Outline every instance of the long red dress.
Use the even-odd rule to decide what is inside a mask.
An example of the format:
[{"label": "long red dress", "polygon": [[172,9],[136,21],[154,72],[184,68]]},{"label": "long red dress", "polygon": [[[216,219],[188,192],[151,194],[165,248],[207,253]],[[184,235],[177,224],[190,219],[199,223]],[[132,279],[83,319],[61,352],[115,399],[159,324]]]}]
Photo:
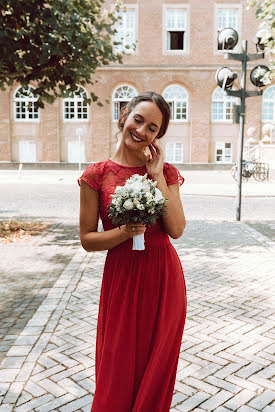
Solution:
[{"label": "long red dress", "polygon": [[[183,272],[179,258],[159,220],[153,227],[147,228],[145,235],[145,251],[133,251],[131,239],[108,251],[104,269],[98,316],[96,350],[96,388],[91,412],[167,412],[170,408],[176,376],[177,366],[186,313],[186,290]],[[129,167],[121,166],[109,159],[89,166],[80,178],[99,192],[100,212],[104,230],[115,228],[108,216],[108,206],[117,185],[124,185],[127,178],[136,173],[142,175],[146,174],[146,167]],[[182,183],[184,180],[175,167],[165,162],[164,173],[167,184]]]}]

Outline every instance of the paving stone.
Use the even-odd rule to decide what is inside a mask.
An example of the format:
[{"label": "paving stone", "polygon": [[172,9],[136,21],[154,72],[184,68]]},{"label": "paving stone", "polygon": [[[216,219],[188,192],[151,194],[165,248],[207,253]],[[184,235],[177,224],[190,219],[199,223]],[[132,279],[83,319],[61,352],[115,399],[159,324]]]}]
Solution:
[{"label": "paving stone", "polygon": [[0,405],[0,412],[11,412],[13,409],[13,404],[9,405],[10,404],[2,404],[4,405]]},{"label": "paving stone", "polygon": [[73,381],[70,379],[66,378],[59,381],[58,380],[58,384],[74,395],[79,397],[87,394],[87,391],[83,389],[83,388]]},{"label": "paving stone", "polygon": [[21,368],[22,365],[26,358],[24,357],[19,357],[21,356],[16,357],[8,356],[10,357],[6,357],[1,363],[0,367],[3,368]]},{"label": "paving stone", "polygon": [[247,403],[253,398],[256,396],[255,392],[250,391],[246,389],[244,389],[236,395],[224,404],[224,406],[235,411],[243,405]]},{"label": "paving stone", "polygon": [[203,408],[209,411],[215,410],[217,407],[223,404],[229,399],[233,397],[233,394],[230,392],[223,390],[222,390],[200,405]]},{"label": "paving stone", "polygon": [[2,396],[6,394],[10,386],[10,384],[8,383],[1,383],[0,388],[0,396]]},{"label": "paving stone", "polygon": [[12,346],[7,353],[7,356],[15,357],[16,356],[24,356],[28,355],[32,348],[32,345],[24,345],[20,346]]},{"label": "paving stone", "polygon": [[184,383],[188,385],[192,386],[204,392],[208,393],[212,395],[216,394],[219,390],[217,387],[212,385],[205,382],[192,377],[191,377],[184,379]]},{"label": "paving stone", "polygon": [[52,400],[54,396],[50,395],[44,395],[42,396],[27,402],[20,406],[16,408],[16,411],[21,412],[26,412],[34,410],[40,406]]},{"label": "paving stone", "polygon": [[270,390],[265,390],[261,395],[254,399],[248,405],[256,409],[261,410],[269,404],[275,399],[275,392]]},{"label": "paving stone", "polygon": [[24,384],[20,382],[16,382],[12,383],[4,399],[3,403],[10,404],[15,404],[21,393],[23,388]]},{"label": "paving stone", "polygon": [[[184,394],[180,392],[177,392],[173,394],[172,402],[171,403],[171,407],[172,407],[182,402],[187,398]],[[79,383],[82,387],[86,387],[83,385],[83,381],[80,381]],[[91,390],[90,383],[89,384],[89,390]],[[89,381],[87,380],[86,380],[84,381]],[[87,383],[88,385],[88,382]]]},{"label": "paving stone", "polygon": [[263,410],[263,412],[275,412],[275,406],[271,407],[273,406],[266,406]]},{"label": "paving stone", "polygon": [[232,384],[226,380],[224,380],[217,378],[214,376],[210,376],[206,378],[205,381],[206,382],[214,386],[215,387],[224,389],[231,392],[235,394],[236,393],[240,392],[241,389],[240,386]]},{"label": "paving stone", "polygon": [[66,404],[66,405],[75,399],[73,395],[69,393],[66,393],[66,394],[45,404],[42,406],[36,408],[37,411],[42,412],[46,412],[55,410],[55,408],[58,408],[63,405]]},{"label": "paving stone", "polygon": [[21,369],[13,369],[9,368],[11,369],[4,369],[0,370],[0,382],[2,383],[13,382],[18,374],[20,370]]},{"label": "paving stone", "polygon": [[60,410],[62,412],[68,412],[75,411],[79,408],[81,408],[85,406],[89,406],[92,404],[93,396],[89,395],[87,395],[83,397],[72,402],[71,402],[65,406],[61,407]]},{"label": "paving stone", "polygon": [[257,412],[257,410],[246,405],[245,406],[241,406],[238,410],[238,412]]},{"label": "paving stone", "polygon": [[25,386],[25,391],[29,393],[34,397],[42,396],[42,395],[46,394],[46,392],[42,387],[38,385],[34,382],[32,380],[28,380],[28,381]]},{"label": "paving stone", "polygon": [[195,407],[199,405],[203,402],[210,397],[210,395],[206,393],[202,392],[199,392],[189,398],[182,403],[183,404],[177,405],[177,410],[185,412],[188,412],[194,410]]}]

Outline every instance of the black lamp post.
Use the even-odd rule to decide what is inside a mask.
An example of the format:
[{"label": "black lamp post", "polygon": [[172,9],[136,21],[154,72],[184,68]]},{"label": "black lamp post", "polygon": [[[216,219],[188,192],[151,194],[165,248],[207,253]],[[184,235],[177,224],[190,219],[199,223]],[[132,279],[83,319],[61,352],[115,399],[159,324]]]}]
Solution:
[{"label": "black lamp post", "polygon": [[[245,99],[248,97],[262,95],[262,90],[250,91],[246,91],[246,79],[247,61],[250,61],[264,58],[264,54],[263,52],[252,54],[247,54],[247,40],[242,41],[242,53],[226,53],[223,58],[236,60],[242,62],[241,89],[239,90],[231,90],[237,76],[237,72],[232,72],[229,68],[225,67],[218,69],[215,76],[217,84],[224,89],[227,94],[228,95],[237,97],[241,99],[240,105],[235,105],[234,110],[234,122],[240,124],[238,147],[238,188],[237,199],[236,220],[240,221],[241,217],[241,204],[242,182],[243,147],[245,116]],[[225,28],[218,34],[218,41],[219,49],[228,50],[232,50],[238,42],[238,33],[232,28]],[[253,84],[259,88],[265,86],[263,79],[266,74],[269,70],[267,66],[256,66],[251,73],[250,79]],[[257,38],[257,42],[256,44],[257,50],[263,50],[260,46],[259,47],[261,39]]]}]

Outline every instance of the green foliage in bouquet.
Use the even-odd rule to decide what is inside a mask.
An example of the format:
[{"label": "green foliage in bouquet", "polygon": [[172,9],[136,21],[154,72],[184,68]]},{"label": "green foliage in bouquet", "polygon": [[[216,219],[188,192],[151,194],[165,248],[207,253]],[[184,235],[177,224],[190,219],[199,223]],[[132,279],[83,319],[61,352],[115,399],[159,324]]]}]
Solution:
[{"label": "green foliage in bouquet", "polygon": [[165,215],[165,205],[167,201],[163,196],[159,189],[155,187],[157,183],[147,178],[147,173],[143,176],[136,174],[127,179],[124,186],[118,186],[115,191],[115,193],[112,197],[112,201],[109,206],[109,217],[111,218],[114,225],[118,226],[129,223],[141,223],[150,226],[154,225],[156,221],[161,215]]}]

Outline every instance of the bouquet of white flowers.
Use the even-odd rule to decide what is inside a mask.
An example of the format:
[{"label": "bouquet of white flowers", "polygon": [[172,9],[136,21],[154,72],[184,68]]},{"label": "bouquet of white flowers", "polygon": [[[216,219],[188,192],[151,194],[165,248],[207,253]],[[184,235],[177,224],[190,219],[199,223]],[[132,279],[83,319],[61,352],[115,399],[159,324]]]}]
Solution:
[{"label": "bouquet of white flowers", "polygon": [[[128,179],[126,181],[124,186],[118,186],[115,190],[115,194],[112,195],[112,201],[109,206],[109,215],[112,219],[113,224],[120,226],[129,223],[141,223],[150,226],[154,224],[159,216],[165,213],[165,204],[167,200],[164,198],[160,190],[156,187],[157,183],[147,178],[147,174],[143,175],[135,174]],[[133,250],[144,250],[144,234],[134,236],[133,241]]]}]

